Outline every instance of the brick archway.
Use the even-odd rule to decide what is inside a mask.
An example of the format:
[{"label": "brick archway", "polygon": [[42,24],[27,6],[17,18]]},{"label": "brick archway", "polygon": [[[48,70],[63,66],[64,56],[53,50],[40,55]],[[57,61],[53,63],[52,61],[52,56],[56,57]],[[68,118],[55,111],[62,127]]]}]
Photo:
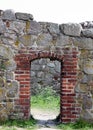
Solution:
[{"label": "brick archway", "polygon": [[74,121],[78,118],[79,112],[78,105],[75,101],[75,99],[76,95],[74,90],[77,82],[77,72],[78,56],[78,52],[77,48],[72,47],[74,48],[63,48],[61,53],[60,51],[56,52],[47,51],[33,50],[29,49],[29,50],[24,49],[20,50],[16,56],[15,55],[15,60],[17,65],[15,73],[15,79],[19,82],[20,86],[19,91],[19,99],[16,99],[15,102],[15,108],[17,105],[23,115],[24,120],[25,119],[29,119],[30,117],[30,105],[31,89],[31,85],[30,81],[31,77],[30,78],[31,61],[35,60],[36,59],[45,58],[49,58],[52,60],[57,60],[61,62],[61,76],[60,97],[61,95],[60,102],[60,121],[65,123],[69,122],[73,122]]}]

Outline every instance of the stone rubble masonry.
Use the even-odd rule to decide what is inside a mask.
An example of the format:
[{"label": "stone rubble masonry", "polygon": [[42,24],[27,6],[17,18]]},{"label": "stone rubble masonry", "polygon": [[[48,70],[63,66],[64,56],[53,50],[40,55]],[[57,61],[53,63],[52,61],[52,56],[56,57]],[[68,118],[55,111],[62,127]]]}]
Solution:
[{"label": "stone rubble masonry", "polygon": [[[60,81],[60,122],[66,123],[75,122],[79,117],[83,118],[87,120],[93,121],[93,22],[73,23],[60,24],[45,22],[39,22],[35,21],[32,15],[25,13],[15,12],[11,10],[0,10],[0,69],[0,120],[13,119],[30,119],[30,100],[32,88],[31,78],[37,74],[39,79],[43,73],[43,72],[38,71],[40,66],[36,67],[37,70],[33,70],[33,62],[39,59],[39,65],[43,58],[49,61],[56,61],[54,62],[47,62],[48,69],[52,70],[56,70],[61,74],[59,75]],[[58,62],[60,63],[60,71],[57,66]],[[54,75],[54,78],[57,79],[57,76]],[[47,66],[43,65],[43,69]],[[36,62],[34,65],[37,66]],[[50,79],[53,80],[53,78]]]}]

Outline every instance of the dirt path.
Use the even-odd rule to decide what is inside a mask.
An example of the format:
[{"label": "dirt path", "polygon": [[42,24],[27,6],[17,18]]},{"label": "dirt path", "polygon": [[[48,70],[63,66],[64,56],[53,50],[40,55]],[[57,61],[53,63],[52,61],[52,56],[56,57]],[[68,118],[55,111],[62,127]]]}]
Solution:
[{"label": "dirt path", "polygon": [[34,108],[36,109],[32,109],[31,112],[33,116],[37,121],[37,126],[36,130],[58,130],[56,127],[56,125],[54,121],[52,120],[55,119],[58,115],[59,113],[55,111],[46,110],[42,110],[38,109]]}]

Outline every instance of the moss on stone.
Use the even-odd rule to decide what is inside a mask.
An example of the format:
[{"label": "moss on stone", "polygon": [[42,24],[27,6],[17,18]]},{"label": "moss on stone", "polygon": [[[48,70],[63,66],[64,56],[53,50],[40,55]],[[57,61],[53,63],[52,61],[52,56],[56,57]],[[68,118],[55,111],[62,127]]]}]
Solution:
[{"label": "moss on stone", "polygon": [[16,40],[15,45],[16,46],[18,47],[20,43],[18,40]]},{"label": "moss on stone", "polygon": [[84,49],[81,50],[81,55],[83,58],[88,56],[88,52],[89,54],[88,50]]},{"label": "moss on stone", "polygon": [[1,77],[0,78],[0,87],[4,87],[5,81],[5,79]]},{"label": "moss on stone", "polygon": [[87,92],[88,91],[88,87],[87,84],[80,84],[80,88],[81,92]]},{"label": "moss on stone", "polygon": [[26,33],[30,27],[30,21],[26,21]]}]

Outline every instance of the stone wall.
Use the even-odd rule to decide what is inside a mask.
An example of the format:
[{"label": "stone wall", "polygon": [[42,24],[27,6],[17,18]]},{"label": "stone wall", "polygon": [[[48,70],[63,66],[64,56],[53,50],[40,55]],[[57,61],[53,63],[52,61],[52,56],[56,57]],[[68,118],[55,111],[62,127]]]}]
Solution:
[{"label": "stone wall", "polygon": [[56,60],[52,61],[48,58],[47,59],[41,58],[43,59],[38,59],[32,62],[31,65],[31,94],[34,95],[40,93],[40,92],[42,88],[44,89],[46,87],[52,87],[53,90],[56,91],[56,92],[59,96],[60,92],[60,82],[61,68],[61,64],[60,62]]},{"label": "stone wall", "polygon": [[[88,120],[93,120],[93,22],[75,23],[68,23],[59,25],[55,23],[43,22],[36,22],[31,14],[21,13],[16,13],[10,10],[4,11],[0,10],[0,55],[3,62],[4,63],[0,62],[1,71],[0,72],[0,118],[1,120],[13,118],[27,119],[30,115],[30,99],[31,93],[30,95],[31,86],[30,82],[31,78],[29,72],[32,65],[35,61],[34,60],[44,58],[48,58],[53,61],[58,60],[61,64],[61,75],[60,87],[61,99],[60,120],[63,122],[72,122],[81,117]],[[32,72],[31,75],[34,76],[34,72]],[[39,72],[39,76],[41,75]],[[51,62],[48,63],[51,64]]]}]

